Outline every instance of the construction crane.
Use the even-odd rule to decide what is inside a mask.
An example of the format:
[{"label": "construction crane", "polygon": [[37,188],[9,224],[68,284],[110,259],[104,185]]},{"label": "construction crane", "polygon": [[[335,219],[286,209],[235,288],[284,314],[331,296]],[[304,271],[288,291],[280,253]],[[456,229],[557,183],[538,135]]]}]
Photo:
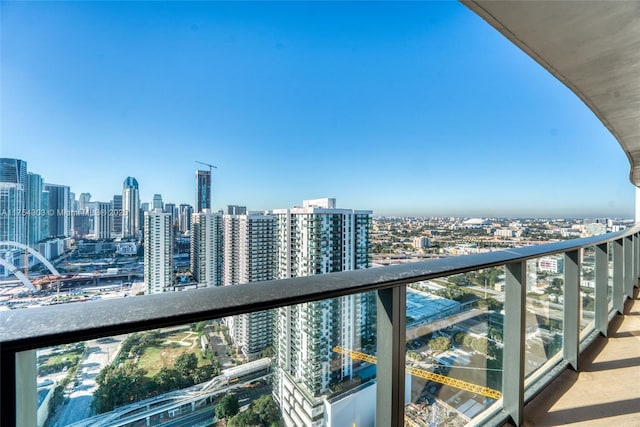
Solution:
[{"label": "construction crane", "polygon": [[[441,375],[422,369],[410,366],[406,366],[406,370],[411,375],[442,384],[488,397],[496,400],[502,397],[501,392],[497,390]],[[377,364],[377,357],[364,353],[352,350],[349,350],[336,345],[333,349],[334,352],[350,357],[355,360],[359,360],[374,364]]]},{"label": "construction crane", "polygon": [[195,161],[195,162],[209,167],[209,172],[211,173],[213,168],[217,168],[217,166],[210,164],[199,161]]}]

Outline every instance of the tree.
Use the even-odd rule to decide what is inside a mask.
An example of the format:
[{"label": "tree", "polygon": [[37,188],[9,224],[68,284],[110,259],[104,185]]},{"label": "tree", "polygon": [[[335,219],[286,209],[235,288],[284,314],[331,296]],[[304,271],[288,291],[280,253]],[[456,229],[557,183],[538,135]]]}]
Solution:
[{"label": "tree", "polygon": [[180,372],[175,369],[162,368],[153,378],[156,393],[163,393],[185,387],[192,384],[190,378],[184,377]]},{"label": "tree", "polygon": [[418,361],[419,362],[424,360],[425,359],[422,355],[415,351],[409,350],[411,351],[407,351],[407,358],[414,361]]},{"label": "tree", "polygon": [[471,349],[473,345],[474,339],[475,338],[470,335],[466,334],[464,337],[463,342],[463,346],[469,349]]},{"label": "tree", "polygon": [[145,377],[146,371],[128,366],[120,367],[108,366],[96,377],[96,381],[99,386],[94,395],[93,405],[97,413],[107,412],[118,406],[140,400],[146,397],[148,390],[148,381]]},{"label": "tree", "polygon": [[121,346],[120,354],[122,354],[125,358],[128,357],[130,351],[133,346],[138,344],[140,340],[140,334],[136,333],[132,334],[128,337],[128,338],[124,340]]},{"label": "tree", "polygon": [[471,346],[471,348],[475,351],[479,353],[486,354],[487,352],[487,345],[488,341],[487,339],[483,337],[484,338],[476,338],[472,341]]},{"label": "tree", "polygon": [[464,284],[465,280],[465,276],[461,274],[457,275],[451,276],[450,275],[447,279],[449,283],[456,285],[460,285]]},{"label": "tree", "polygon": [[191,329],[195,332],[197,333],[201,333],[203,332],[205,327],[206,327],[206,322],[204,321],[200,321],[202,322],[198,322],[191,325]]},{"label": "tree", "polygon": [[227,427],[251,427],[262,426],[260,418],[257,414],[250,409],[239,413],[229,419],[227,423]]},{"label": "tree", "polygon": [[500,329],[493,327],[490,326],[488,329],[488,333],[489,337],[495,341],[500,342],[504,341],[503,340],[503,333]]},{"label": "tree", "polygon": [[595,309],[595,301],[594,297],[588,294],[584,294],[582,300],[582,309],[585,311],[594,311]]},{"label": "tree", "polygon": [[451,346],[450,339],[447,337],[439,337],[434,339],[433,339],[428,342],[428,345],[431,350],[437,352],[443,352],[449,350]]},{"label": "tree", "polygon": [[464,344],[464,339],[467,334],[463,332],[457,332],[454,336],[454,341],[456,345],[460,346]]},{"label": "tree", "polygon": [[219,366],[219,362],[214,365],[206,365],[199,367],[195,370],[191,376],[194,384],[198,384],[207,381],[211,379],[215,376],[219,374],[220,371]]},{"label": "tree", "polygon": [[174,363],[174,369],[179,372],[182,376],[187,377],[194,373],[197,368],[198,362],[197,356],[193,353],[182,353],[176,360]]},{"label": "tree", "polygon": [[546,291],[547,294],[550,294],[563,295],[563,288],[564,282],[562,278],[554,278],[551,283],[551,284],[547,286]]},{"label": "tree", "polygon": [[216,406],[215,410],[215,414],[218,419],[227,419],[237,414],[239,410],[239,405],[237,397],[233,394],[227,394],[222,398]]},{"label": "tree", "polygon": [[258,415],[261,422],[265,425],[270,425],[277,422],[281,419],[280,410],[277,404],[273,399],[271,395],[263,395],[252,403],[252,410]]},{"label": "tree", "polygon": [[490,297],[489,297],[484,301],[486,301],[488,310],[496,311],[498,312],[502,310],[503,308],[503,303],[494,298]]},{"label": "tree", "polygon": [[272,357],[275,355],[275,351],[273,346],[266,346],[262,351],[262,357]]},{"label": "tree", "polygon": [[141,347],[148,347],[156,345],[158,343],[159,333],[160,332],[154,331],[150,331],[141,336],[140,339],[139,343]]}]

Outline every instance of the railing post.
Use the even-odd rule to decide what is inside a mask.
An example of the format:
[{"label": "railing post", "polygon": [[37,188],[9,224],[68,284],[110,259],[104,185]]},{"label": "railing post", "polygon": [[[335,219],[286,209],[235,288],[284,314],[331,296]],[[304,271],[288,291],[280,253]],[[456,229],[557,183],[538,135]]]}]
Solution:
[{"label": "railing post", "polygon": [[377,291],[377,380],[376,425],[380,427],[404,427],[405,375],[406,329],[406,287],[403,285]]},{"label": "railing post", "polygon": [[564,288],[564,310],[563,331],[564,335],[563,342],[563,358],[568,362],[574,370],[578,370],[579,341],[580,331],[580,269],[581,265],[580,258],[580,249],[564,253],[564,260],[565,279]]},{"label": "railing post", "polygon": [[37,426],[37,375],[36,352],[34,349],[15,353],[15,361],[16,383],[15,390],[17,406],[16,413],[16,426]]},{"label": "railing post", "polygon": [[619,314],[623,314],[624,308],[624,262],[623,239],[617,239],[613,243],[613,301],[614,308]]},{"label": "railing post", "polygon": [[631,267],[630,288],[630,298],[633,298],[633,290],[637,283],[637,271],[636,264],[637,244],[637,240],[635,234],[628,236],[630,242],[631,252],[631,258],[630,263]]},{"label": "railing post", "polygon": [[3,351],[0,347],[0,425],[5,426],[16,426],[16,357],[14,352],[8,351]]},{"label": "railing post", "polygon": [[633,248],[632,243],[631,236],[628,236],[623,239],[624,241],[624,292],[627,298],[633,298],[633,270],[632,266],[633,262]]},{"label": "railing post", "polygon": [[0,351],[0,425],[14,426],[37,426],[37,381],[36,350],[29,350],[21,352]]},{"label": "railing post", "polygon": [[607,299],[608,295],[608,244],[604,243],[595,246],[595,327],[602,335],[606,337],[608,333],[608,303]]},{"label": "railing post", "polygon": [[515,424],[519,426],[523,424],[524,420],[523,414],[524,410],[524,379],[526,312],[526,261],[506,264],[505,289],[504,347],[503,400],[503,406],[505,411],[511,418]]},{"label": "railing post", "polygon": [[[640,272],[640,267],[638,264],[638,254],[640,254],[640,238],[638,238],[638,233],[636,233],[632,236],[633,242],[633,261],[632,259],[633,267],[633,287],[639,287],[638,286],[638,275]],[[631,292],[634,292],[632,287]],[[633,298],[633,293],[632,296]]]}]

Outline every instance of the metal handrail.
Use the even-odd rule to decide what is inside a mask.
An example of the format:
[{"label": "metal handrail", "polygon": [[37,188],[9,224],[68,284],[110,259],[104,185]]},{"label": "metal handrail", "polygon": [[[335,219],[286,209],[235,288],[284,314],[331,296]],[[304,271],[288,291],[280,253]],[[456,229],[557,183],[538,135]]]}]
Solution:
[{"label": "metal handrail", "polygon": [[178,325],[360,293],[390,288],[424,280],[428,280],[575,250],[621,239],[640,231],[640,225],[627,230],[591,237],[480,254],[446,258],[406,264],[344,272],[239,285],[200,289],[183,292],[160,294],[13,310],[0,312],[0,348],[4,352],[16,352],[145,330]]}]

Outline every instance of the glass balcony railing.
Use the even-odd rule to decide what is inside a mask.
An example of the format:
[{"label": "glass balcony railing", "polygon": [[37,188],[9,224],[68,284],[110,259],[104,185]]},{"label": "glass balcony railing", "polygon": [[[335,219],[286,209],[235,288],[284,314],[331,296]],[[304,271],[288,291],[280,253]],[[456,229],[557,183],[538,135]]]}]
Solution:
[{"label": "glass balcony railing", "polygon": [[[606,334],[609,319],[622,308],[637,282],[640,227],[626,231],[570,241],[386,267],[242,285],[0,312],[1,401],[0,425],[38,425],[38,376],[61,362],[66,367],[59,379],[70,393],[77,392],[96,402],[96,393],[87,377],[104,382],[110,371],[103,373],[97,367],[110,366],[112,371],[129,369],[133,379],[126,394],[100,417],[104,425],[155,424],[169,420],[201,416],[212,421],[224,395],[235,389],[245,405],[265,394],[275,396],[282,415],[295,425],[339,425],[331,416],[359,425],[400,426],[495,424],[508,420],[522,425],[524,405],[566,367],[578,369],[578,355],[600,334]],[[264,309],[273,314],[273,342],[263,353],[248,344],[255,362],[239,364],[222,344],[234,322],[225,320],[237,315],[238,322],[262,321]],[[197,349],[195,366],[161,369],[160,359],[177,360],[184,347]],[[268,343],[268,333],[256,326],[252,337]],[[150,395],[143,391],[153,382],[168,387]]]}]

